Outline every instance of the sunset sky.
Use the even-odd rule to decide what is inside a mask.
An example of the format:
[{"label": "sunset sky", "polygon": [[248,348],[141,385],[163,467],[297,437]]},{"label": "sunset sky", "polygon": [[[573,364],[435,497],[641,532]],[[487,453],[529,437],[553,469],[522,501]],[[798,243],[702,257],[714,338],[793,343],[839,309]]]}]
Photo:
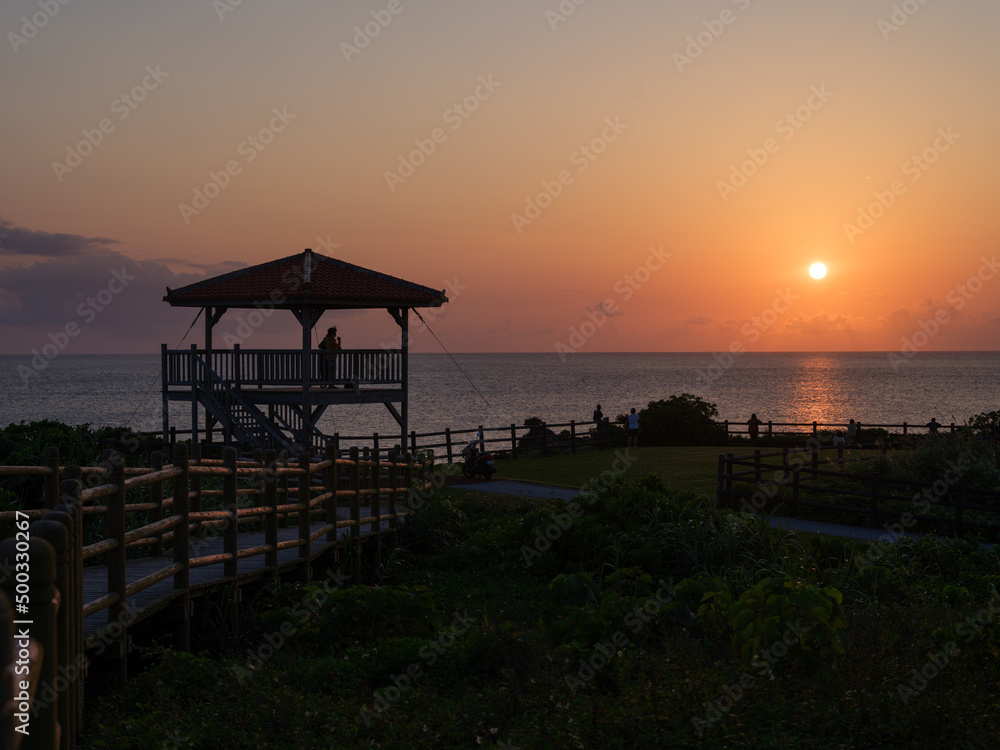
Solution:
[{"label": "sunset sky", "polygon": [[[308,249],[448,292],[451,303],[428,321],[452,352],[655,351],[899,351],[908,341],[925,350],[993,350],[1000,340],[999,181],[1000,167],[1000,4],[983,0],[719,0],[696,2],[581,0],[377,0],[366,2],[235,0],[6,0],[0,7],[0,72],[5,100],[0,175],[0,354],[28,355],[58,338],[65,353],[150,353],[179,344],[196,310],[172,310],[161,300],[167,288]],[[323,323],[338,324],[345,348],[377,347],[394,335],[388,314],[328,314]],[[245,348],[296,347],[296,322],[288,313],[269,320]],[[430,335],[416,334],[415,351],[441,351]],[[238,325],[234,310],[215,329],[221,333]],[[809,277],[814,261],[828,266],[825,279]],[[201,342],[200,326],[183,345]]]}]

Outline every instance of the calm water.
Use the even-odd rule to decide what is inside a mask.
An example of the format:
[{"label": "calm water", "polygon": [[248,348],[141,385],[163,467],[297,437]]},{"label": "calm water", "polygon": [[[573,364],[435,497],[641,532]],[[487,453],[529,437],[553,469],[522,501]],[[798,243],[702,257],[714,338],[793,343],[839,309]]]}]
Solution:
[{"label": "calm water", "polygon": [[[766,422],[845,422],[852,417],[864,423],[926,423],[933,415],[942,423],[961,422],[978,413],[1000,409],[1000,352],[981,353],[921,353],[894,371],[885,353],[749,353],[721,365],[713,354],[577,354],[562,362],[557,354],[455,354],[460,370],[446,354],[411,355],[411,428],[421,432],[522,423],[526,417],[538,416],[550,422],[589,420],[595,403],[600,402],[610,417],[675,393],[691,392],[719,405],[720,418],[744,422],[753,411]],[[52,419],[74,424],[125,425],[138,430],[157,430],[161,425],[159,354],[153,355],[63,355],[26,380],[19,366],[30,368],[30,360],[22,356],[0,356],[0,423]],[[326,432],[345,435],[396,434],[398,427],[381,404],[331,409],[319,426]],[[175,402],[170,413],[180,427],[185,427],[186,408]]]}]

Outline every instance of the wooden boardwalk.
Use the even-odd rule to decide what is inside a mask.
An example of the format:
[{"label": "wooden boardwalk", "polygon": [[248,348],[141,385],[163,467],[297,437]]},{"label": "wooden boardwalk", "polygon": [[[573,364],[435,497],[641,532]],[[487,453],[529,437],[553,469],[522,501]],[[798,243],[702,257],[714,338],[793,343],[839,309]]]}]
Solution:
[{"label": "wooden boardwalk", "polygon": [[[224,570],[226,564],[222,561],[189,569],[189,595],[194,597],[233,583],[241,585],[258,580],[280,578],[281,573],[299,570],[304,560],[300,546],[291,546],[277,551],[277,569],[267,568],[263,553],[239,559],[237,577],[226,577]],[[128,597],[124,623],[126,628],[159,612],[186,592],[175,588],[172,575]],[[127,585],[170,567],[174,562],[172,549],[162,556],[138,558],[129,561],[125,569]],[[83,597],[85,602],[94,601],[108,594],[108,569],[105,564],[83,567]],[[87,649],[93,647],[102,641],[103,634],[112,624],[105,609],[83,618],[83,632]],[[203,539],[190,538],[189,558],[224,554],[224,541],[222,535],[208,536]],[[310,562],[330,553],[335,547],[345,547],[351,532],[351,528],[339,528],[336,541],[329,541],[324,537],[312,542],[309,549]],[[240,532],[239,550],[259,548],[265,544],[265,533],[261,532]],[[278,544],[299,540],[299,529],[297,524],[278,529]],[[349,520],[349,508],[338,508],[338,520]],[[323,528],[325,523],[313,522],[309,530],[314,533]],[[390,530],[389,521],[381,521],[382,532]],[[359,537],[363,540],[375,536],[368,531]],[[361,507],[362,515],[368,516],[371,508]]]}]

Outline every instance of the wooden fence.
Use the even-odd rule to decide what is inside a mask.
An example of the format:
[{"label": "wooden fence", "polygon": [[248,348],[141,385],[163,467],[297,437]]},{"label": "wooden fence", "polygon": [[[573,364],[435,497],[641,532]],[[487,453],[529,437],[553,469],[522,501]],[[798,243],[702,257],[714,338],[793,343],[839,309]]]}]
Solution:
[{"label": "wooden fence", "polygon": [[[0,665],[17,678],[0,682],[0,705],[8,709],[0,718],[0,748],[16,747],[26,724],[30,729],[30,747],[73,748],[81,723],[88,648],[113,661],[123,679],[127,676],[128,626],[162,611],[172,623],[177,648],[190,648],[191,598],[209,591],[224,591],[238,602],[241,585],[287,577],[309,580],[313,564],[322,554],[349,559],[354,582],[360,582],[363,542],[372,556],[379,555],[383,535],[393,540],[412,494],[427,488],[427,465],[399,459],[380,461],[354,449],[348,459],[334,457],[332,449],[318,462],[303,454],[293,464],[270,451],[258,461],[238,461],[235,449],[227,449],[222,460],[201,459],[197,445],[192,461],[185,444],[176,445],[169,466],[155,453],[149,468],[127,469],[121,456],[111,455],[100,467],[59,467],[58,451],[47,448],[43,467],[0,467],[0,476],[41,476],[44,482],[44,508],[0,513],[0,522],[12,524],[16,534],[0,544]],[[205,501],[221,503],[221,509],[202,510]],[[143,547],[150,552],[141,558],[131,551]]]},{"label": "wooden fence", "polygon": [[[532,453],[553,448],[573,453],[594,449],[605,449],[610,446],[611,426],[622,426],[606,418],[600,425],[595,421],[543,422],[538,425],[508,425],[496,427],[479,426],[465,429],[447,428],[441,431],[424,433],[410,432],[408,450],[415,455],[421,451],[432,450],[450,464],[458,460],[462,448],[481,433],[480,449],[489,448],[515,460],[523,455],[522,444],[527,441]],[[761,424],[760,440],[766,444],[777,436],[818,437],[847,430],[848,424],[813,422],[769,422]],[[338,433],[326,436],[329,445],[333,445],[338,456],[345,455],[349,447],[367,447],[376,455],[386,455],[388,445],[399,451],[398,439],[376,433],[367,435],[350,435]],[[904,423],[855,424],[857,430],[881,429],[906,437],[928,434],[927,426]],[[749,437],[746,422],[723,420],[716,423],[725,428],[727,437]],[[171,443],[191,432],[170,428]],[[955,432],[961,426],[952,424],[941,424],[941,431]],[[159,439],[152,444],[161,445]]]},{"label": "wooden fence", "polygon": [[[976,489],[965,485],[960,467],[952,467],[933,483],[906,480],[844,470],[844,447],[824,447],[814,444],[805,452],[788,450],[764,453],[757,449],[752,455],[736,457],[731,453],[719,456],[716,506],[754,513],[770,510],[778,503],[789,508],[793,516],[801,511],[816,511],[828,521],[833,514],[846,514],[878,528],[912,531],[918,523],[931,524],[938,532],[949,527],[958,535],[968,532],[1000,532],[1000,492]],[[906,445],[899,443],[881,442],[877,444],[854,446],[886,452]],[[872,457],[864,457],[851,462],[859,465]]]}]

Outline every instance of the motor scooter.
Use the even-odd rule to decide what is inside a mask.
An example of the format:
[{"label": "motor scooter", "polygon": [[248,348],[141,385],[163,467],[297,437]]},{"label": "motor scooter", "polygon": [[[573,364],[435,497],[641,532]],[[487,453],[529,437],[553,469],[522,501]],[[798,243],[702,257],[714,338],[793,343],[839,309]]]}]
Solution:
[{"label": "motor scooter", "polygon": [[480,452],[479,447],[478,438],[470,441],[461,453],[465,461],[462,470],[465,477],[472,478],[481,473],[486,480],[490,479],[495,472],[495,467],[493,455],[489,452]]}]

